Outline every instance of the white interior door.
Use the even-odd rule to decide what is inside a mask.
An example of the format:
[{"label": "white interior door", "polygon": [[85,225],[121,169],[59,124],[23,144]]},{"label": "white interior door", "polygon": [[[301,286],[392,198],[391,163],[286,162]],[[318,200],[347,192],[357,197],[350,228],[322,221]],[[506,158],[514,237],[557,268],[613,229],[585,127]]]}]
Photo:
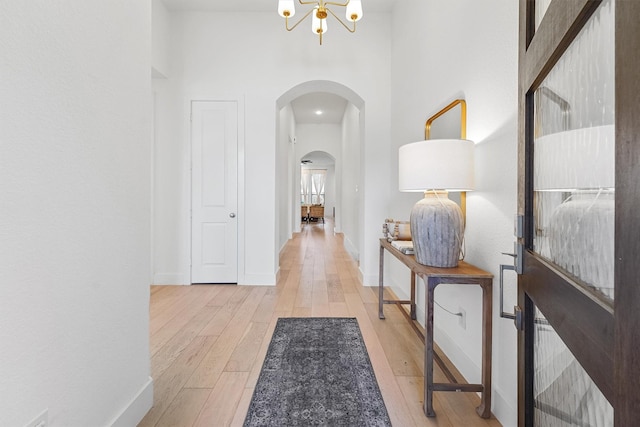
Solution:
[{"label": "white interior door", "polygon": [[191,106],[192,180],[192,220],[191,283],[237,283],[238,247],[238,227],[237,223],[238,189],[237,169],[238,149],[238,103],[234,101],[193,101]]}]

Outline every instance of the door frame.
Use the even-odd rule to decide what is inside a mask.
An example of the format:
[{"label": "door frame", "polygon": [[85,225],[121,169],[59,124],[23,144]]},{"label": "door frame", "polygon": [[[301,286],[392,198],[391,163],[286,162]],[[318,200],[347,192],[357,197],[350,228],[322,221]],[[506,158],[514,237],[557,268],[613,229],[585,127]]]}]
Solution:
[{"label": "door frame", "polygon": [[[631,426],[640,418],[640,394],[637,387],[640,374],[640,310],[640,284],[637,267],[640,250],[640,227],[635,226],[640,210],[640,166],[640,120],[637,110],[640,105],[640,84],[638,80],[640,41],[640,3],[636,0],[615,0],[615,125],[616,147],[615,250],[615,305],[570,284],[573,280],[527,249],[533,238],[532,196],[525,191],[532,186],[532,154],[533,92],[560,57],[599,5],[602,0],[553,0],[539,28],[535,32],[534,15],[535,0],[520,0],[519,61],[518,164],[518,214],[525,217],[525,237],[518,240],[524,247],[524,275],[518,279],[518,303],[524,313],[524,328],[531,330],[533,326],[533,298],[545,302],[546,317],[613,406],[615,426]],[[533,341],[520,330],[518,336],[518,426],[532,425],[533,416],[524,403],[533,397],[532,360]],[[563,294],[574,306],[570,309],[553,303],[550,292]],[[545,271],[542,282],[530,283],[525,274]],[[579,316],[566,316],[568,311]]]},{"label": "door frame", "polygon": [[[276,141],[289,137],[285,129],[281,129],[279,117],[281,110],[295,99],[306,94],[318,92],[326,92],[340,96],[345,99],[358,110],[358,119],[353,124],[358,130],[357,142],[360,150],[360,172],[358,176],[358,197],[355,208],[362,213],[365,209],[365,185],[366,169],[364,162],[365,108],[365,100],[349,87],[338,82],[327,80],[310,80],[291,87],[277,98],[275,111],[276,135]],[[288,227],[292,232],[296,230],[296,219],[299,214],[299,207],[300,187],[299,160],[292,156],[289,165],[291,172],[290,178],[295,181],[291,186],[290,203],[287,207],[288,211],[286,214],[290,219]],[[365,220],[357,222],[358,235],[349,250],[350,255],[354,256],[355,249],[362,264],[367,259],[365,255],[368,249],[364,246],[363,239],[365,224]],[[336,202],[336,217],[335,224],[336,232],[345,234],[342,223],[344,203],[339,201],[340,211],[338,211],[338,202]],[[340,180],[344,168],[342,156],[335,156],[336,160],[336,181]],[[277,257],[285,243],[276,238],[275,246],[276,260],[276,267],[278,264]],[[336,186],[336,197],[341,200],[345,197],[340,186]],[[279,209],[279,204],[277,199],[275,208],[276,218],[283,214]],[[278,143],[276,149],[276,157],[283,155]],[[279,236],[279,224],[276,224],[276,236]],[[276,186],[287,184],[276,181]],[[361,264],[361,272],[365,270]]]},{"label": "door frame", "polygon": [[636,224],[640,210],[640,168],[638,164],[640,157],[640,117],[637,110],[640,105],[640,83],[638,79],[638,71],[640,67],[640,24],[640,2],[633,0],[617,0],[615,16],[616,34],[615,61],[615,82],[616,186],[615,217],[616,224],[615,239],[615,343],[614,352],[615,404],[615,426],[630,426],[636,424],[640,418],[640,395],[638,388],[640,373],[640,316],[638,308],[640,304],[640,280],[638,276],[638,254],[640,254],[640,227],[617,227],[618,224]]},{"label": "door frame", "polygon": [[187,190],[188,198],[187,202],[188,216],[187,226],[188,234],[188,263],[187,268],[190,286],[192,282],[192,210],[192,149],[191,132],[192,106],[194,102],[236,102],[238,108],[237,115],[238,139],[237,144],[238,148],[237,165],[237,240],[237,285],[246,284],[245,265],[245,227],[246,221],[245,206],[245,95],[234,95],[216,96],[212,95],[204,97],[189,97],[185,100],[186,126],[187,155],[185,160],[187,164],[187,180],[188,186]]}]

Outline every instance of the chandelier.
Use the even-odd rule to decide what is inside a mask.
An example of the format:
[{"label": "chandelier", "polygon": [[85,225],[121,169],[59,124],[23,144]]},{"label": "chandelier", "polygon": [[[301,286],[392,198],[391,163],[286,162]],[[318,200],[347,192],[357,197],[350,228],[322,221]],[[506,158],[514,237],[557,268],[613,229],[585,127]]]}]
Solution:
[{"label": "chandelier", "polygon": [[[295,28],[310,15],[312,14],[311,29],[313,33],[319,35],[320,46],[322,43],[323,34],[327,32],[327,23],[326,19],[329,13],[350,32],[354,33],[356,29],[356,22],[362,18],[362,9],[361,0],[347,0],[343,3],[332,2],[323,0],[311,1],[297,0],[302,5],[314,5],[300,20],[290,27],[288,18],[292,18],[295,14],[294,0],[279,0],[278,7],[278,13],[285,18],[285,24],[287,31],[291,31]],[[329,6],[345,7],[345,12],[346,20],[352,22],[352,27],[349,26],[337,16]]]}]

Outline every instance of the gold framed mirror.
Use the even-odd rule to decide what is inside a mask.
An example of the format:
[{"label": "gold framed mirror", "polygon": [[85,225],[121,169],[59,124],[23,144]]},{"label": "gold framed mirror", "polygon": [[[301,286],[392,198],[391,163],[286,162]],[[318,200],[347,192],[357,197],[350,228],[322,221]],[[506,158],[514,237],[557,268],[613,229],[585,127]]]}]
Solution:
[{"label": "gold framed mirror", "polygon": [[[455,138],[466,139],[466,114],[467,112],[466,101],[462,99],[456,99],[433,115],[426,120],[425,125],[425,140],[434,139],[442,139]],[[457,193],[450,193],[449,197],[454,201],[460,205],[465,223],[466,223],[466,192],[461,192]]]}]

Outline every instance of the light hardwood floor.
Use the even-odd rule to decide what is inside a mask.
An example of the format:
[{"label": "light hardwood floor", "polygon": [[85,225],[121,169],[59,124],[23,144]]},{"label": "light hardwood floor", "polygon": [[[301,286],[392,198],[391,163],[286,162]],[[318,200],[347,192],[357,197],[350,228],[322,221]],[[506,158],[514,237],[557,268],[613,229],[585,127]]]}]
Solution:
[{"label": "light hardwood floor", "polygon": [[[435,393],[434,403],[436,418],[426,418],[422,412],[423,390],[423,362],[424,350],[421,343],[396,306],[385,306],[386,321],[377,318],[377,296],[374,289],[362,286],[358,278],[357,266],[344,249],[341,235],[332,234],[332,223],[303,225],[303,230],[286,245],[280,260],[280,276],[276,287],[220,285],[176,286],[151,286],[150,343],[152,374],[154,381],[154,405],[139,426],[241,426],[243,422],[278,317],[336,316],[357,318],[393,426],[429,426],[450,427],[501,426],[495,419],[483,420],[474,413],[480,399],[473,393]],[[436,381],[447,381],[438,368],[435,377]]]}]

